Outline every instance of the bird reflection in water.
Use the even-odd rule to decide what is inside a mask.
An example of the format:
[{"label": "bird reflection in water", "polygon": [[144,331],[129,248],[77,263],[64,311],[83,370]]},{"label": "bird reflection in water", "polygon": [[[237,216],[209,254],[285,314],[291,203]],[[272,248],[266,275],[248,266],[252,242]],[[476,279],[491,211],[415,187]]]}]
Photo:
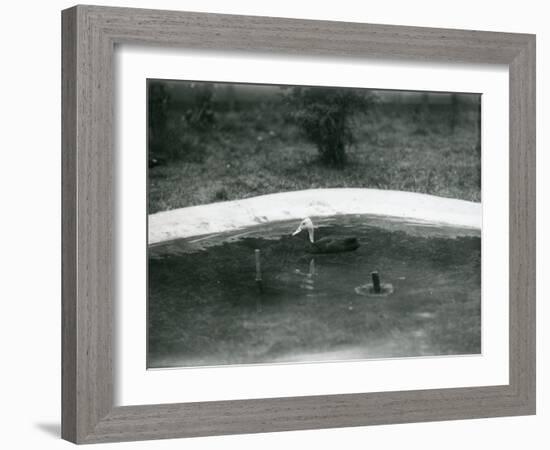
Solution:
[{"label": "bird reflection in water", "polygon": [[315,264],[315,260],[316,259],[312,258],[309,263],[309,268],[308,272],[304,272],[299,269],[295,269],[295,273],[301,277],[299,285],[300,288],[309,292],[305,295],[309,296],[314,295],[312,291],[314,291],[315,287],[315,278],[317,275]]}]

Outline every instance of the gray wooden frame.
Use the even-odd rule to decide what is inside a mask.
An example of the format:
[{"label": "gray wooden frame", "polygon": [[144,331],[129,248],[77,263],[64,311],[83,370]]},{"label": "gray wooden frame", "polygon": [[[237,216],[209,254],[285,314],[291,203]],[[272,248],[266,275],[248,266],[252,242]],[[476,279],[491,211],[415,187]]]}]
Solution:
[{"label": "gray wooden frame", "polygon": [[[62,438],[78,443],[85,443],[259,432],[535,414],[535,39],[534,35],[335,22],[86,6],[76,6],[62,12],[62,205],[63,209],[62,282]],[[112,365],[114,266],[112,253],[114,204],[113,191],[113,47],[120,42],[203,49],[250,51],[278,54],[313,55],[361,58],[367,57],[508,65],[510,86],[510,295],[509,384],[498,386],[225,401],[114,407]]]}]

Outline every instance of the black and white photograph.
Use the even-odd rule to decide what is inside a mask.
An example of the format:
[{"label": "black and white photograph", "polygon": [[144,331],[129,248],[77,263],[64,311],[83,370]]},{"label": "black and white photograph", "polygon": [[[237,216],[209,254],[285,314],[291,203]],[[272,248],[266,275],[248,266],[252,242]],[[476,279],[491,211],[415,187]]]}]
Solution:
[{"label": "black and white photograph", "polygon": [[94,449],[277,450],[382,448],[386,450],[545,449],[550,421],[550,389],[545,388],[550,360],[550,308],[544,302],[550,292],[550,240],[544,230],[550,228],[550,169],[548,120],[550,116],[550,31],[544,2],[466,1],[450,5],[432,0],[382,2],[105,0],[97,4],[33,1],[4,3],[3,40],[2,218],[3,298],[2,449],[66,450],[69,445],[92,445]]},{"label": "black and white photograph", "polygon": [[148,117],[148,368],[362,360],[366,359],[481,354],[481,332],[481,95],[475,93],[399,91],[325,86],[290,86],[151,79],[147,81]]}]

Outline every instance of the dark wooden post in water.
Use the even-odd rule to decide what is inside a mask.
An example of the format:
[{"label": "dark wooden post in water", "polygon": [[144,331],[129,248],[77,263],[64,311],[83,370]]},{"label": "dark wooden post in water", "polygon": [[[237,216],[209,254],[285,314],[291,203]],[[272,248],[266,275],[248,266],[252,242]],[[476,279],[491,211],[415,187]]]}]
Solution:
[{"label": "dark wooden post in water", "polygon": [[261,271],[261,265],[260,258],[261,254],[260,249],[255,249],[255,256],[256,276],[256,281],[260,281],[262,280]]},{"label": "dark wooden post in water", "polygon": [[[260,260],[261,254],[260,249],[255,249],[255,259],[256,273],[255,280],[258,287],[259,292],[263,294],[263,286],[261,270],[261,264]],[[261,305],[258,305],[258,309],[261,309]]]},{"label": "dark wooden post in water", "polygon": [[373,292],[377,294],[379,294],[381,291],[380,280],[378,271],[372,271],[371,274],[373,286]]}]

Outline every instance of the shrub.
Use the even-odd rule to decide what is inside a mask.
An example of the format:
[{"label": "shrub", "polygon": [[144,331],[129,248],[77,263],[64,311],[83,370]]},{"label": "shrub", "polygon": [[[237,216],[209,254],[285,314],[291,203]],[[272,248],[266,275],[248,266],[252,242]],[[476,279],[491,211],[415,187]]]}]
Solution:
[{"label": "shrub", "polygon": [[319,152],[319,159],[324,164],[339,168],[343,167],[346,162],[346,150],[355,142],[353,120],[357,115],[366,113],[374,103],[375,99],[374,94],[366,90],[343,88],[321,87],[293,87],[286,97],[291,110],[290,117],[299,127],[306,139],[315,144]]},{"label": "shrub", "polygon": [[214,87],[212,83],[196,83],[173,85],[171,89],[167,89],[167,83],[159,80],[149,82],[148,90],[149,157],[173,160],[180,159],[192,162],[201,162],[204,157],[204,143],[215,123],[215,115],[213,109],[213,103]]},{"label": "shrub", "polygon": [[164,143],[167,126],[168,111],[170,102],[170,98],[165,86],[162,82],[155,81],[151,81],[148,86],[148,127],[149,157],[151,158],[158,157],[164,153]]}]

